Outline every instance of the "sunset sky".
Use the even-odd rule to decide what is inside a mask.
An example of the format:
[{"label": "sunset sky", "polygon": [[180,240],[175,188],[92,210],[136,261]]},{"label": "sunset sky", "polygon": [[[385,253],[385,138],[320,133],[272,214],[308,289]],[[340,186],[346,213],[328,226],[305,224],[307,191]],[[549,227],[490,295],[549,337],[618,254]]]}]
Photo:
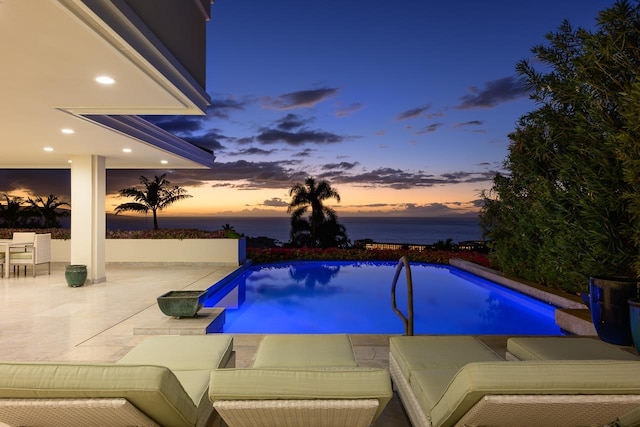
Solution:
[{"label": "sunset sky", "polygon": [[[490,188],[493,175],[500,170],[508,148],[508,137],[520,116],[534,108],[514,71],[518,60],[532,60],[531,47],[545,42],[544,35],[568,19],[572,25],[592,28],[598,12],[614,1],[578,0],[549,0],[527,1],[501,0],[443,2],[427,0],[329,0],[317,3],[306,0],[216,0],[208,28],[208,67],[207,90],[213,100],[206,117],[149,117],[154,123],[196,144],[213,149],[217,158],[213,170],[107,171],[107,210],[128,200],[112,197],[119,189],[137,184],[137,176],[167,173],[172,184],[183,186],[195,197],[177,204],[164,215],[279,216],[285,214],[291,186],[309,176],[327,180],[340,192],[342,203],[332,204],[340,215],[379,215],[436,216],[477,211],[480,190]],[[69,200],[69,171],[0,171],[0,193],[41,195],[54,194]]]}]

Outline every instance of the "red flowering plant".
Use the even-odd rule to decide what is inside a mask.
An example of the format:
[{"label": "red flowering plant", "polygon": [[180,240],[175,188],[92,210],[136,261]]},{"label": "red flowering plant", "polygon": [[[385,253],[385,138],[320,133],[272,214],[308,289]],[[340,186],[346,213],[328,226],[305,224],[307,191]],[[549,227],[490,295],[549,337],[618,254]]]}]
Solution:
[{"label": "red flowering plant", "polygon": [[448,264],[450,258],[457,258],[484,266],[489,267],[490,263],[488,257],[483,253],[471,251],[446,251],[442,250],[426,251],[394,250],[366,249],[358,249],[354,248],[342,249],[332,248],[328,249],[308,248],[247,248],[247,258],[256,263],[265,263],[298,260],[343,260],[366,261],[397,261],[403,256],[407,256],[411,262],[418,262],[442,264]]}]

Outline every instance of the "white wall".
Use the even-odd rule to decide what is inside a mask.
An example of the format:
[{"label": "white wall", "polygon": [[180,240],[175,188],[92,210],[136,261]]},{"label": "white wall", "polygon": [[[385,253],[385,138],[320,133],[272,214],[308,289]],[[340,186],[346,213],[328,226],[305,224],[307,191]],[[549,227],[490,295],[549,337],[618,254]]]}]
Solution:
[{"label": "white wall", "polygon": [[[174,239],[106,239],[105,246],[105,252],[106,262],[163,263],[208,263],[224,265],[242,265],[246,260],[246,238],[238,239],[186,239],[182,240]],[[70,262],[70,240],[52,239],[52,262]]]}]

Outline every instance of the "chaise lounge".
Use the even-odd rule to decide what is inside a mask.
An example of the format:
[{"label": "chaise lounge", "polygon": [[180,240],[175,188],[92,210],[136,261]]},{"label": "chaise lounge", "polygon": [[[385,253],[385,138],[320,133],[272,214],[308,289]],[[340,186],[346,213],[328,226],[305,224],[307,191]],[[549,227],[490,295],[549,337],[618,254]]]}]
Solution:
[{"label": "chaise lounge", "polygon": [[251,368],[217,369],[212,372],[209,395],[215,409],[230,427],[267,427],[298,426],[365,427],[370,425],[380,414],[392,396],[391,383],[387,370],[357,366],[350,339],[347,335],[265,335],[258,348]]},{"label": "chaise lounge", "polygon": [[10,426],[59,426],[63,425],[84,426],[168,426],[183,427],[220,425],[220,420],[208,399],[209,376],[212,370],[233,364],[232,347],[232,337],[219,335],[215,336],[160,336],[148,338],[134,348],[115,364],[63,363],[44,362],[22,363],[0,363],[0,422]]},{"label": "chaise lounge", "polygon": [[640,405],[640,362],[627,360],[541,360],[505,361],[476,339],[468,336],[409,336],[390,338],[390,370],[393,381],[413,426],[489,425],[494,426],[539,426],[543,425],[570,426],[637,425]]}]

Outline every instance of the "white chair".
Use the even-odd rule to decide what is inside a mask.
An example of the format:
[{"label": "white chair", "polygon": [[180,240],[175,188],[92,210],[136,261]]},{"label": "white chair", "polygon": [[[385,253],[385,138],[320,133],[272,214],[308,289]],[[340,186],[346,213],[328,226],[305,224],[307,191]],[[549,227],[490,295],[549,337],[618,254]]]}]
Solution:
[{"label": "white chair", "polygon": [[25,267],[25,275],[27,265],[33,265],[33,277],[36,277],[36,266],[45,263],[48,265],[48,274],[50,274],[51,250],[51,236],[50,232],[45,234],[35,234],[33,242],[33,250],[28,252],[10,252],[10,256],[9,263],[13,265],[24,265]]},{"label": "white chair", "polygon": [[29,244],[33,243],[35,238],[36,234],[35,232],[13,232],[12,237],[12,242],[17,243],[29,243]]}]

